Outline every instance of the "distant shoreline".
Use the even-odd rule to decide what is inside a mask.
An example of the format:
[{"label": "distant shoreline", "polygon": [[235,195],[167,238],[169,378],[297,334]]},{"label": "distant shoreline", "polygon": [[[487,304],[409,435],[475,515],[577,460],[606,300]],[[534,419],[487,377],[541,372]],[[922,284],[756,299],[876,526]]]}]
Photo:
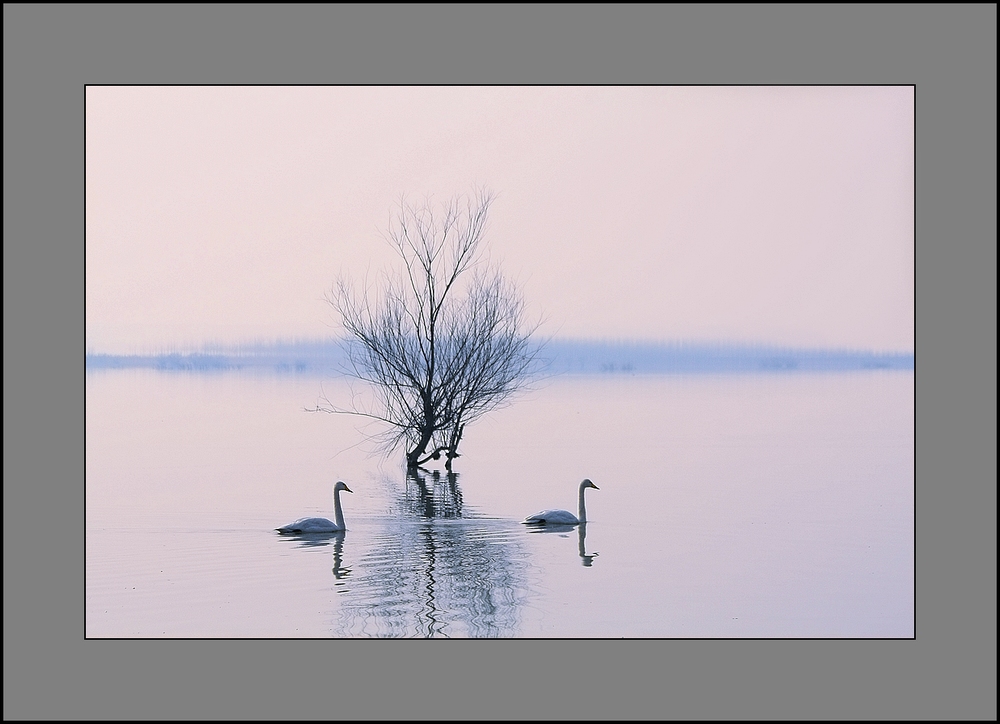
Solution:
[{"label": "distant shoreline", "polygon": [[[914,370],[914,354],[827,349],[801,349],[762,345],[578,341],[554,340],[544,346],[540,359],[542,374],[641,374],[755,372],[761,373],[872,370]],[[88,352],[85,359],[86,370],[146,369],[199,372],[242,370],[287,374],[345,375],[346,358],[338,341],[327,341],[262,343],[227,347],[215,346],[198,352],[124,355]]]}]

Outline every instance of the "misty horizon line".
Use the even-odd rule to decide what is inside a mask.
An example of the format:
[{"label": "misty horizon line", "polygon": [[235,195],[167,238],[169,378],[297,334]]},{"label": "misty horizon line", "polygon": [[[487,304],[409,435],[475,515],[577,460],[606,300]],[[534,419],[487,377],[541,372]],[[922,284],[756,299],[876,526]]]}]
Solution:
[{"label": "misty horizon line", "polygon": [[[660,341],[613,339],[550,338],[540,345],[539,368],[549,373],[611,373],[732,372],[822,371],[881,369],[914,370],[914,353],[910,351],[882,351],[829,347],[810,347],[746,342]],[[141,368],[183,371],[220,371],[241,369],[299,374],[318,373],[342,375],[348,373],[343,338],[332,337],[259,340],[235,343],[204,343],[198,348],[169,348],[139,353],[110,353],[87,350],[84,360],[87,370]]]}]

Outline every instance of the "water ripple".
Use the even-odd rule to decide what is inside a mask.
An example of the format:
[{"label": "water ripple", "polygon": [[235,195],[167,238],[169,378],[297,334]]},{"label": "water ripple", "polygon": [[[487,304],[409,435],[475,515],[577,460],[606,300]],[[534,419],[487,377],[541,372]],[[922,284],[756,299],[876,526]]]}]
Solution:
[{"label": "water ripple", "polygon": [[378,529],[365,536],[365,550],[358,555],[348,595],[342,599],[333,624],[335,635],[375,637],[505,637],[516,635],[519,625],[519,610],[527,591],[525,568],[527,554],[520,545],[518,528],[510,521],[464,520],[406,522],[396,521],[377,523]]}]

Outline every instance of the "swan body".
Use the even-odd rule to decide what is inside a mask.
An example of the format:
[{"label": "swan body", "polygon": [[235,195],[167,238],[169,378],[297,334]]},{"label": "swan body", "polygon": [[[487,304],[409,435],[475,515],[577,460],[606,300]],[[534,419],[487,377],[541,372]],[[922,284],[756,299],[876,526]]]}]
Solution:
[{"label": "swan body", "polygon": [[584,479],[579,487],[578,517],[568,511],[560,509],[543,510],[528,517],[522,523],[531,525],[575,525],[586,522],[586,514],[584,496],[586,488],[600,489],[590,479]]},{"label": "swan body", "polygon": [[333,521],[326,518],[319,517],[301,518],[275,530],[284,533],[321,533],[336,532],[344,530]]},{"label": "swan body", "polygon": [[275,530],[283,533],[326,533],[342,531],[346,530],[340,498],[340,491],[354,492],[344,483],[338,480],[334,488],[334,497],[335,521],[320,517],[313,517],[301,518]]},{"label": "swan body", "polygon": [[578,517],[566,510],[560,509],[551,509],[538,512],[527,518],[522,522],[529,524],[567,525],[571,526],[579,524],[580,521]]}]

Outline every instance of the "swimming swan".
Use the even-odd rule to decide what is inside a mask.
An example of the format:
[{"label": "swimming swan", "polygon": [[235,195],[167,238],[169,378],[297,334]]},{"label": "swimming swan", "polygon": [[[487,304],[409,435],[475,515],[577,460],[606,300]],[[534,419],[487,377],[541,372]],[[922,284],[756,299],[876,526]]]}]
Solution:
[{"label": "swimming swan", "polygon": [[343,482],[338,480],[334,488],[334,505],[336,522],[320,517],[303,518],[276,529],[282,533],[326,533],[346,530],[340,498],[340,491],[354,492]]},{"label": "swimming swan", "polygon": [[590,479],[584,479],[579,486],[579,518],[568,511],[559,509],[545,510],[528,517],[522,522],[526,524],[539,525],[545,524],[556,525],[574,525],[586,522],[586,514],[584,498],[586,488],[600,489]]}]

